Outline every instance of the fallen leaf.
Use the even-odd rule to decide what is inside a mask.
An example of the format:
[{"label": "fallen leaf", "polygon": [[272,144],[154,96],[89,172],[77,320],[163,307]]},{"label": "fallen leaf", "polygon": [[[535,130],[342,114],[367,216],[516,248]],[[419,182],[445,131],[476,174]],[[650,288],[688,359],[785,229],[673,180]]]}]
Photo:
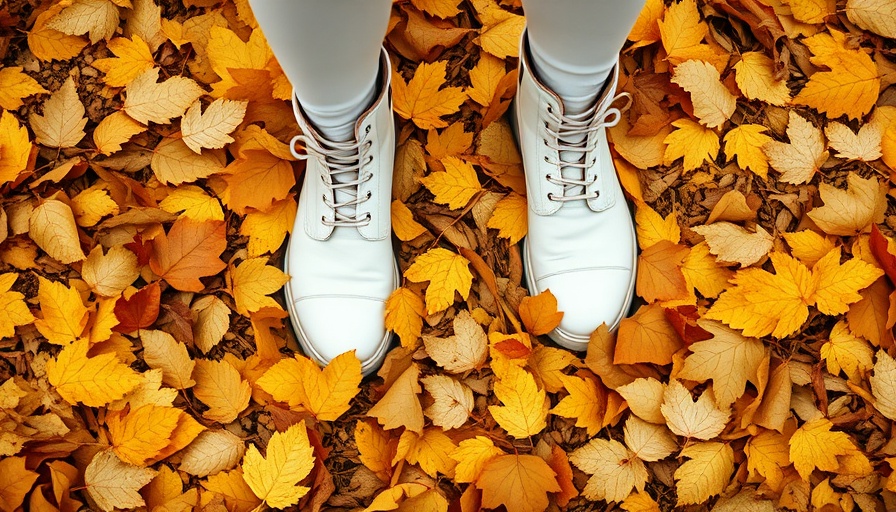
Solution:
[{"label": "fallen leaf", "polygon": [[687,294],[686,282],[681,269],[684,260],[688,253],[687,247],[672,243],[667,240],[661,240],[640,253],[638,259],[636,285],[636,294],[650,303],[657,301],[670,300],[682,298]]},{"label": "fallen leaf", "polygon": [[66,286],[62,283],[48,280],[42,277],[38,277],[39,287],[37,297],[43,318],[35,320],[35,326],[42,335],[52,344],[66,346],[81,337],[87,324],[89,309],[84,306],[81,296],[76,288]]},{"label": "fallen leaf", "polygon": [[736,83],[747,98],[761,101],[778,106],[786,106],[790,101],[790,92],[786,81],[775,78],[774,62],[762,52],[743,52],[740,57],[740,61],[734,65]]},{"label": "fallen leaf", "polygon": [[163,383],[176,389],[183,390],[193,386],[197,383],[191,378],[196,362],[190,358],[186,345],[177,341],[167,332],[156,330],[141,330],[140,339],[144,349],[143,359],[149,367],[163,370]]},{"label": "fallen leaf", "polygon": [[[850,332],[845,321],[841,320],[831,329],[828,341],[823,344],[820,351],[821,358],[825,360],[828,372],[833,375],[839,375],[842,369],[852,381],[858,382],[865,373],[872,368],[874,352],[868,342]],[[874,389],[874,377],[871,378],[872,390]]]},{"label": "fallen leaf", "polygon": [[411,432],[422,433],[424,422],[423,412],[418,395],[422,390],[419,383],[419,376],[420,370],[418,364],[412,363],[395,381],[385,394],[368,412],[368,416],[375,418],[383,425],[385,429],[391,430],[402,426]]},{"label": "fallen leaf", "polygon": [[690,459],[682,464],[674,473],[678,498],[677,505],[702,503],[712,496],[721,493],[726,487],[734,470],[734,452],[729,444],[714,442],[692,444],[683,448],[680,455]]},{"label": "fallen leaf", "polygon": [[373,472],[384,482],[388,483],[392,473],[392,460],[395,455],[395,444],[390,442],[389,434],[382,429],[375,421],[358,421],[355,426],[354,435],[355,443],[358,448],[359,458],[364,465]]},{"label": "fallen leaf", "polygon": [[828,159],[829,154],[825,149],[825,142],[821,130],[792,110],[789,113],[789,122],[787,128],[787,133],[790,143],[775,141],[767,142],[761,147],[769,159],[769,163],[773,168],[782,173],[779,179],[787,183],[800,184],[809,182],[815,174]]},{"label": "fallen leaf", "polygon": [[[221,221],[225,220],[224,214],[218,199],[210,196],[200,187],[192,185],[184,185],[176,188],[161,201],[159,205],[162,209],[170,213],[182,212],[183,216],[198,222],[213,221]],[[241,232],[250,221],[250,217],[248,216],[241,226]],[[253,243],[250,238],[250,248]]]},{"label": "fallen leaf", "polygon": [[141,468],[121,461],[112,450],[105,450],[97,453],[90,462],[84,472],[84,480],[87,491],[99,507],[105,512],[110,512],[116,508],[126,509],[144,506],[145,501],[138,491],[152,480],[156,473],[153,469]]},{"label": "fallen leaf", "polygon": [[487,223],[487,227],[499,230],[498,236],[509,239],[509,243],[513,245],[517,244],[522,238],[526,236],[528,227],[527,220],[528,211],[526,198],[514,192],[511,192],[497,203],[492,214]]},{"label": "fallen leaf", "polygon": [[119,245],[111,247],[104,256],[101,246],[97,245],[91,252],[83,263],[81,274],[86,283],[99,295],[110,297],[117,297],[138,278],[139,274],[136,255],[132,252]]},{"label": "fallen leaf", "polygon": [[75,0],[49,21],[48,27],[70,35],[80,35],[89,33],[90,42],[94,44],[102,39],[109,40],[114,33],[119,23],[119,15],[117,6],[108,0]]},{"label": "fallen leaf", "polygon": [[110,441],[114,452],[123,462],[137,466],[145,466],[146,461],[153,458],[164,448],[168,445],[182,411],[172,407],[160,407],[153,405],[144,405],[129,411],[126,415],[118,414],[110,415],[107,419]]},{"label": "fallen leaf", "polygon": [[188,108],[181,122],[181,127],[184,143],[196,153],[201,153],[202,148],[222,148],[235,140],[230,135],[242,121],[245,115],[248,102],[223,99],[219,98],[210,103],[203,114],[201,110],[201,104],[197,100]]},{"label": "fallen leaf", "polygon": [[251,258],[244,261],[238,266],[234,268],[231,274],[233,295],[236,305],[237,312],[248,317],[252,312],[256,312],[263,308],[268,307],[279,309],[279,304],[267,295],[277,292],[285,283],[289,281],[289,277],[278,268],[267,265],[268,258]]},{"label": "fallen leaf", "polygon": [[678,223],[678,216],[674,211],[670,213],[664,218],[647,204],[637,206],[635,216],[637,239],[642,251],[647,249],[660,241],[665,240],[674,244],[678,244],[681,240],[681,230]]},{"label": "fallen leaf", "polygon": [[869,162],[882,158],[881,148],[883,133],[880,127],[872,123],[866,124],[860,128],[858,134],[854,133],[849,127],[837,122],[831,122],[824,128],[831,147],[838,152],[834,155],[839,158]]},{"label": "fallen leaf", "polygon": [[392,462],[394,466],[402,458],[411,464],[416,464],[430,477],[437,478],[440,473],[450,478],[454,476],[454,468],[458,462],[448,456],[458,446],[438,428],[426,428],[421,435],[407,429],[400,437],[396,453],[396,458]]},{"label": "fallen leaf", "polygon": [[496,447],[492,441],[486,437],[480,436],[461,441],[456,448],[452,451],[450,455],[457,463],[455,470],[455,481],[462,483],[474,482],[479,479],[483,469],[488,462],[496,457],[505,454],[502,450]]},{"label": "fallen leaf", "polygon": [[647,470],[643,462],[630,450],[618,441],[593,438],[585,445],[577,449],[570,454],[570,462],[585,473],[591,475],[587,482],[583,491],[583,495],[590,500],[597,501],[618,502],[624,500],[635,488],[642,492],[649,477]]},{"label": "fallen leaf", "polygon": [[412,349],[416,347],[421,336],[425,311],[425,306],[422,298],[412,291],[404,287],[399,287],[388,298],[385,305],[385,327],[398,335],[403,347]]},{"label": "fallen leaf", "polygon": [[48,92],[34,79],[28,75],[22,72],[23,68],[19,66],[12,66],[0,69],[0,108],[11,111],[16,110],[24,104],[22,100],[23,98],[37,94],[47,94]]},{"label": "fallen leaf", "polygon": [[755,233],[751,233],[740,226],[727,222],[716,222],[709,225],[691,227],[692,230],[704,236],[711,252],[717,256],[720,262],[739,263],[745,267],[752,265],[765,257],[772,248],[774,238],[760,226],[757,225]]},{"label": "fallen leaf", "polygon": [[456,157],[447,157],[441,161],[445,168],[445,172],[434,172],[424,178],[420,178],[420,182],[428,188],[434,195],[434,202],[447,205],[452,210],[462,208],[478,193],[482,190],[475,170],[471,164]]},{"label": "fallen leaf", "polygon": [[664,393],[661,411],[671,431],[678,435],[703,440],[711,440],[720,434],[727,424],[730,414],[721,410],[715,405],[711,390],[704,391],[695,403],[690,393],[679,381],[673,379],[667,386]]},{"label": "fallen leaf", "polygon": [[862,28],[886,37],[892,38],[896,38],[896,6],[885,0],[848,0],[846,4],[845,11],[849,20]]},{"label": "fallen leaf", "polygon": [[547,493],[561,491],[560,487],[556,480],[556,475],[544,460],[534,455],[499,455],[486,462],[479,477],[474,484],[483,491],[482,506],[488,508],[495,508],[503,504],[508,512],[540,512],[548,507]]},{"label": "fallen leaf", "polygon": [[178,76],[172,77],[161,83],[157,83],[159,78],[159,68],[152,68],[142,73],[127,84],[124,105],[124,110],[130,117],[144,124],[151,122],[162,124],[169,124],[171,119],[182,116],[188,107],[206,92],[192,79]]},{"label": "fallen leaf", "polygon": [[736,104],[736,99],[721,82],[719,71],[710,63],[698,60],[688,60],[679,64],[675,67],[671,81],[690,93],[695,115],[702,124],[709,128],[716,128],[722,126],[731,116],[734,112]]},{"label": "fallen leaf", "polygon": [[282,508],[297,504],[299,499],[309,491],[308,487],[298,485],[310,472],[314,465],[313,449],[310,445],[304,421],[290,427],[284,432],[275,432],[267,443],[266,457],[262,456],[254,444],[250,445],[243,459],[243,478],[258,498],[271,507]]},{"label": "fallen leaf", "polygon": [[466,300],[472,284],[472,274],[469,269],[469,261],[465,258],[446,249],[436,247],[417,257],[413,264],[404,273],[405,278],[413,282],[419,282],[430,281],[426,291],[426,297],[427,314],[433,314],[447,309],[454,301],[455,292],[459,293],[462,299]]},{"label": "fallen leaf", "polygon": [[30,124],[35,133],[36,142],[50,147],[63,148],[74,147],[86,135],[83,130],[87,122],[84,107],[79,98],[73,79],[69,77],[57,91],[53,93],[43,105],[43,115],[31,114],[30,118]]},{"label": "fallen leaf", "polygon": [[444,339],[428,336],[423,337],[426,350],[430,357],[441,367],[450,373],[461,373],[479,368],[484,364],[488,356],[488,340],[487,336],[482,328],[467,310],[462,310],[455,317],[453,322],[454,336]]},{"label": "fallen leaf", "polygon": [[219,361],[210,361],[196,358],[192,378],[196,383],[192,389],[194,396],[210,408],[202,414],[206,418],[224,424],[234,421],[243,410],[248,406],[251,393],[251,389],[249,383],[242,379],[239,372],[229,363],[225,360]]},{"label": "fallen leaf", "polygon": [[503,404],[489,406],[489,411],[499,425],[515,438],[527,438],[540,432],[545,428],[548,409],[548,404],[545,391],[538,388],[532,375],[528,372],[510,364],[498,378],[494,385],[494,394]]},{"label": "fallen leaf", "polygon": [[114,309],[114,313],[119,322],[115,329],[120,332],[131,332],[151,326],[158,319],[161,292],[159,282],[154,282],[142,288],[128,298],[119,298]]},{"label": "fallen leaf", "polygon": [[768,129],[764,126],[753,124],[743,124],[729,131],[724,138],[727,161],[737,158],[737,165],[744,169],[748,169],[764,179],[767,178],[769,163],[768,158],[762,149],[768,143],[773,142],[772,138],[763,133]]},{"label": "fallen leaf", "polygon": [[848,188],[844,191],[826,183],[819,183],[819,195],[824,202],[824,206],[812,209],[807,214],[825,233],[844,236],[852,236],[870,229],[870,225],[882,222],[887,203],[886,196],[886,189],[874,176],[867,179],[861,177],[857,174],[852,172],[847,175],[847,182]]},{"label": "fallen leaf", "polygon": [[522,299],[519,310],[520,316],[529,333],[535,336],[539,336],[550,332],[560,324],[563,314],[557,310],[557,300],[549,290],[545,290],[538,295],[533,297],[526,297]]},{"label": "fallen leaf", "polygon": [[432,419],[433,424],[440,427],[444,430],[459,428],[464,425],[472,412],[474,404],[472,390],[467,386],[451,377],[440,375],[433,375],[421,379],[421,382],[435,401],[423,412]]},{"label": "fallen leaf", "polygon": [[224,171],[225,165],[223,153],[215,151],[205,151],[199,154],[190,149],[183,140],[172,138],[163,138],[155,147],[152,154],[151,167],[156,177],[164,184],[179,185],[183,183],[190,183]]},{"label": "fallen leaf", "polygon": [[227,266],[218,256],[226,249],[225,223],[213,221],[205,222],[196,222],[182,216],[176,220],[167,234],[161,234],[152,240],[153,252],[150,264],[151,269],[175,288],[185,291],[201,291],[206,287],[198,278],[215,275]]},{"label": "fallen leaf", "polygon": [[127,85],[144,72],[153,68],[155,64],[149,45],[139,36],[135,35],[130,39],[122,37],[113,39],[107,43],[107,47],[115,56],[115,58],[108,58],[98,59],[90,64],[107,75],[102,79],[111,87],[123,87]]},{"label": "fallen leaf", "polygon": [[850,455],[855,453],[862,455],[851,441],[849,435],[843,432],[831,431],[833,424],[827,419],[822,417],[807,422],[794,433],[790,440],[790,459],[799,474],[804,480],[808,480],[814,470],[819,469],[823,471],[835,471],[839,468],[838,456]]},{"label": "fallen leaf", "polygon": [[877,360],[873,367],[874,373],[869,379],[871,387],[872,393],[875,399],[874,408],[886,417],[890,419],[896,416],[896,361],[883,350],[877,351]]},{"label": "fallen leaf", "polygon": [[21,126],[12,112],[4,111],[0,117],[0,165],[0,185],[7,183],[16,179],[21,173],[27,169],[32,149],[32,145],[29,139],[27,127]]},{"label": "fallen leaf", "polygon": [[392,85],[393,108],[400,117],[413,121],[417,126],[423,129],[442,128],[449,126],[441,117],[456,112],[467,97],[466,93],[459,87],[449,87],[441,88],[445,81],[447,61],[437,61],[432,64],[423,62],[417,68],[412,79],[407,84],[400,75],[393,76]]},{"label": "fallen leaf", "polygon": [[712,161],[717,157],[720,146],[719,137],[714,131],[688,119],[680,119],[672,123],[677,129],[669,134],[663,141],[667,145],[663,157],[663,165],[671,165],[676,160],[683,157],[684,172],[699,168],[706,161]]},{"label": "fallen leaf", "polygon": [[676,438],[666,426],[646,422],[635,416],[629,416],[624,427],[624,435],[625,443],[638,459],[649,462],[662,460],[678,450],[678,443]]},{"label": "fallen leaf", "polygon": [[604,418],[606,410],[606,398],[604,389],[593,379],[586,379],[561,374],[560,378],[565,388],[570,393],[551,409],[550,413],[563,417],[575,419],[577,427],[586,428],[589,436],[595,436],[604,426]]},{"label": "fallen leaf", "polygon": [[525,18],[500,8],[493,1],[483,1],[476,6],[482,25],[478,42],[482,49],[494,56],[502,59],[519,56],[519,40],[525,26]]},{"label": "fallen leaf", "polygon": [[613,361],[614,364],[653,363],[663,365],[672,363],[672,355],[684,345],[675,330],[666,318],[662,308],[655,304],[640,307],[633,316],[625,318],[620,322]]},{"label": "fallen leaf", "polygon": [[[15,334],[15,327],[28,325],[35,321],[34,315],[32,315],[24,301],[24,295],[19,292],[11,290],[19,275],[15,273],[4,273],[0,275],[0,339],[13,337]],[[10,407],[3,406],[5,409]]]},{"label": "fallen leaf", "polygon": [[181,462],[178,469],[192,475],[203,477],[234,468],[245,453],[246,448],[242,439],[226,430],[207,430],[203,432],[181,452]]}]

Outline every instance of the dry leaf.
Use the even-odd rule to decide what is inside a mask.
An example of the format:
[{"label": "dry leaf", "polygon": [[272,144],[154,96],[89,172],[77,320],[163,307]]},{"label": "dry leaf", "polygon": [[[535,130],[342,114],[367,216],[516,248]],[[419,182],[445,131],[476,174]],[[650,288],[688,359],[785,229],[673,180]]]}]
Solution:
[{"label": "dry leaf", "polygon": [[695,403],[690,393],[678,380],[673,379],[667,386],[664,393],[661,411],[671,431],[678,435],[703,440],[711,440],[720,434],[727,424],[730,414],[721,410],[716,406],[712,397],[712,392],[708,390],[702,393]]},{"label": "dry leaf", "polygon": [[769,164],[783,174],[778,178],[786,183],[797,184],[807,183],[827,160],[829,155],[825,148],[824,138],[821,131],[791,109],[789,116],[787,132],[790,143],[784,143],[776,141],[767,142],[762,148],[769,159]]},{"label": "dry leaf", "polygon": [[122,87],[127,85],[144,72],[155,67],[155,62],[148,44],[136,34],[132,39],[122,38],[116,38],[108,42],[107,47],[116,57],[112,58],[97,59],[91,65],[106,74],[104,81],[111,87]]},{"label": "dry leaf", "polygon": [[786,81],[775,79],[774,63],[771,58],[760,52],[746,52],[740,55],[741,60],[733,66],[737,85],[747,98],[758,100],[777,106],[784,106],[790,102],[790,93]]},{"label": "dry leaf", "polygon": [[157,83],[159,78],[159,68],[152,68],[139,75],[128,84],[126,88],[127,95],[124,104],[124,110],[130,117],[144,124],[151,122],[162,124],[169,124],[171,119],[182,116],[188,107],[205,93],[193,79],[176,76],[168,79],[161,83]]},{"label": "dry leaf", "polygon": [[852,236],[870,229],[870,225],[882,222],[887,203],[886,196],[886,187],[880,184],[874,176],[866,179],[854,173],[848,173],[847,178],[848,189],[844,191],[826,183],[819,184],[819,195],[824,202],[824,206],[811,210],[806,214],[826,233],[834,235]]},{"label": "dry leaf", "polygon": [[139,277],[139,269],[137,265],[137,256],[132,252],[122,246],[112,246],[104,256],[102,247],[98,245],[91,252],[83,263],[81,274],[86,283],[99,295],[110,297],[117,297]]},{"label": "dry leaf", "polygon": [[846,4],[845,11],[849,20],[864,29],[876,33],[885,37],[896,38],[896,7],[892,3],[885,0],[848,0]]},{"label": "dry leaf", "polygon": [[228,100],[219,98],[212,102],[206,109],[204,113],[201,112],[201,105],[198,101],[192,104],[183,116],[181,127],[184,143],[196,153],[201,153],[201,148],[222,148],[234,140],[229,134],[242,122],[245,115],[248,102]]},{"label": "dry leaf", "polygon": [[310,472],[314,465],[313,449],[310,445],[304,421],[290,427],[284,432],[275,432],[268,442],[264,458],[254,444],[250,446],[243,459],[243,477],[256,496],[273,508],[284,508],[297,504],[299,499],[311,489],[298,485]]},{"label": "dry leaf", "polygon": [[279,309],[279,304],[267,295],[277,292],[285,283],[289,281],[289,277],[278,268],[267,265],[267,258],[252,258],[244,261],[231,272],[233,295],[236,305],[237,312],[245,316],[267,307]]},{"label": "dry leaf", "polygon": [[209,361],[197,358],[192,376],[196,383],[193,389],[194,396],[210,408],[203,413],[203,417],[225,424],[234,421],[241,412],[248,406],[251,393],[251,389],[249,383],[242,379],[238,371],[229,363],[225,360],[219,361]]},{"label": "dry leaf", "polygon": [[676,487],[678,498],[677,505],[702,503],[712,496],[720,493],[725,489],[734,470],[734,452],[729,444],[714,442],[692,444],[681,450],[680,456],[690,458],[675,471]]},{"label": "dry leaf", "polygon": [[527,438],[540,432],[546,427],[546,420],[549,404],[544,390],[538,388],[532,375],[528,372],[513,365],[508,365],[499,376],[494,385],[494,393],[503,405],[495,405],[489,406],[489,411],[499,425],[515,438]]},{"label": "dry leaf", "polygon": [[721,82],[719,71],[712,64],[698,60],[688,60],[676,66],[671,81],[690,93],[695,115],[702,124],[709,128],[716,128],[722,126],[731,116],[734,112],[736,104],[736,99]]},{"label": "dry leaf", "polygon": [[663,158],[663,165],[670,165],[679,158],[684,158],[683,163],[685,172],[696,169],[702,165],[704,161],[711,161],[717,157],[720,146],[719,137],[714,131],[688,119],[679,119],[671,124],[678,129],[670,133],[663,141],[667,145]]},{"label": "dry leaf", "polygon": [[406,83],[401,76],[395,75],[392,79],[394,111],[403,118],[411,120],[421,129],[442,128],[447,127],[448,123],[441,119],[441,116],[457,112],[460,106],[466,100],[466,95],[461,88],[453,87],[440,88],[445,82],[447,61],[438,61],[432,64],[421,63],[417,68],[412,79]]},{"label": "dry leaf", "polygon": [[488,338],[482,328],[467,310],[462,310],[455,317],[453,322],[454,336],[444,339],[428,336],[423,337],[427,353],[438,365],[451,373],[460,373],[480,368],[485,362],[488,356]]},{"label": "dry leaf", "polygon": [[142,468],[122,462],[111,450],[97,452],[83,473],[87,491],[99,507],[105,512],[110,512],[116,508],[126,509],[144,506],[146,502],[137,491],[150,482],[157,472],[147,468]]},{"label": "dry leaf", "polygon": [[642,492],[649,477],[647,470],[643,462],[630,450],[618,441],[593,438],[589,443],[579,448],[570,454],[570,462],[587,474],[592,475],[587,482],[583,491],[583,495],[590,500],[597,501],[617,502],[625,499],[636,488]]},{"label": "dry leaf", "polygon": [[59,148],[67,148],[75,146],[86,135],[83,130],[87,122],[84,106],[79,98],[73,78],[69,77],[57,91],[53,93],[43,105],[43,115],[31,114],[30,118],[30,124],[35,133],[36,142],[47,146]]},{"label": "dry leaf", "polygon": [[453,304],[456,291],[465,301],[469,293],[472,283],[472,274],[469,269],[469,261],[461,256],[442,248],[434,248],[417,257],[413,264],[404,273],[405,278],[413,282],[420,282],[429,281],[426,293],[427,314],[433,314],[444,310]]},{"label": "dry leaf", "polygon": [[562,490],[556,480],[556,474],[542,458],[532,455],[499,455],[486,462],[479,477],[474,484],[483,491],[482,506],[492,509],[503,504],[508,512],[538,512],[546,509],[548,505],[547,492],[558,492]]},{"label": "dry leaf", "polygon": [[831,147],[838,152],[834,155],[839,158],[845,158],[849,160],[859,160],[865,162],[871,162],[882,157],[881,148],[883,133],[880,127],[873,123],[869,123],[862,126],[857,134],[845,125],[837,122],[831,122],[824,128]]},{"label": "dry leaf", "polygon": [[695,226],[691,229],[705,237],[710,250],[713,254],[717,255],[720,262],[733,263],[739,263],[745,267],[752,265],[764,258],[773,247],[774,238],[760,226],[757,225],[754,234],[739,226],[728,222],[717,222],[709,225]]}]

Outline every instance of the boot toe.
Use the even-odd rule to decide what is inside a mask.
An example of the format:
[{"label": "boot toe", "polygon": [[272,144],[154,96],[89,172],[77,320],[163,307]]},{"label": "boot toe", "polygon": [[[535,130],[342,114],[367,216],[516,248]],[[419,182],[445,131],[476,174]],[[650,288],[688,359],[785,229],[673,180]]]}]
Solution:
[{"label": "boot toe", "polygon": [[558,310],[564,313],[559,327],[548,336],[561,345],[574,350],[585,350],[590,336],[604,322],[611,329],[615,329],[629,307],[634,276],[632,270],[620,268],[607,268],[560,273],[538,280],[538,290],[550,289],[558,302]]},{"label": "boot toe", "polygon": [[385,303],[374,298],[338,297],[310,297],[299,300],[294,304],[293,316],[303,348],[322,363],[326,364],[340,354],[353,349],[364,367],[370,366],[384,352],[383,348],[388,342],[388,336],[384,326]]}]

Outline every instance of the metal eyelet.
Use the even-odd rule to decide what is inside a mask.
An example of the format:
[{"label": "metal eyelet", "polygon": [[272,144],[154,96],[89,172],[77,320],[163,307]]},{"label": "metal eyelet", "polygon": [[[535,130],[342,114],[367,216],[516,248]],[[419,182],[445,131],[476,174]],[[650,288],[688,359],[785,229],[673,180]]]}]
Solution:
[{"label": "metal eyelet", "polygon": [[370,221],[372,220],[372,216],[371,213],[368,212],[366,215],[366,221]]},{"label": "metal eyelet", "polygon": [[367,134],[371,131],[372,127],[372,125],[367,125],[365,129],[365,134]]},{"label": "metal eyelet", "polygon": [[372,196],[372,192],[370,191],[368,191],[366,197],[368,199],[370,199]]},{"label": "metal eyelet", "polygon": [[548,163],[550,163],[548,156],[544,156],[544,161]]},{"label": "metal eyelet", "polygon": [[547,199],[553,201],[554,199],[554,197],[553,193],[548,193],[547,195]]}]

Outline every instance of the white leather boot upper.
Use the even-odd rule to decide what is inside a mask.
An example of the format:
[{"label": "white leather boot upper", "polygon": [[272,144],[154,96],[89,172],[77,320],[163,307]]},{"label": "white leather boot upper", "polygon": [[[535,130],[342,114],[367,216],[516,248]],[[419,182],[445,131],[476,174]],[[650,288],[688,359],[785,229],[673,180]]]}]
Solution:
[{"label": "white leather boot upper", "polygon": [[526,178],[528,209],[528,232],[524,248],[524,266],[530,294],[535,295],[549,288],[558,300],[558,310],[565,312],[560,326],[548,335],[558,344],[574,350],[586,350],[590,334],[604,322],[614,330],[627,311],[634,290],[636,258],[636,241],[632,219],[614,168],[606,136],[606,128],[618,122],[622,112],[611,105],[621,96],[614,96],[618,80],[617,65],[594,106],[582,115],[565,116],[561,99],[537,80],[530,67],[526,38],[524,33],[520,61],[520,82],[513,109]]},{"label": "white leather boot upper", "polygon": [[[389,58],[383,49],[381,67],[381,87],[374,103],[357,121],[354,132],[355,140],[348,142],[329,142],[308,122],[294,96],[293,103],[295,114],[303,134],[294,138],[291,145],[295,155],[307,161],[295,222],[288,246],[284,268],[290,279],[286,286],[286,295],[291,319],[299,341],[306,354],[324,365],[340,353],[355,349],[365,375],[375,371],[385,356],[391,336],[384,326],[385,301],[398,284],[399,274],[392,247],[390,205],[395,143],[395,130],[391,105]],[[305,147],[304,155],[295,150],[298,143]]]}]

